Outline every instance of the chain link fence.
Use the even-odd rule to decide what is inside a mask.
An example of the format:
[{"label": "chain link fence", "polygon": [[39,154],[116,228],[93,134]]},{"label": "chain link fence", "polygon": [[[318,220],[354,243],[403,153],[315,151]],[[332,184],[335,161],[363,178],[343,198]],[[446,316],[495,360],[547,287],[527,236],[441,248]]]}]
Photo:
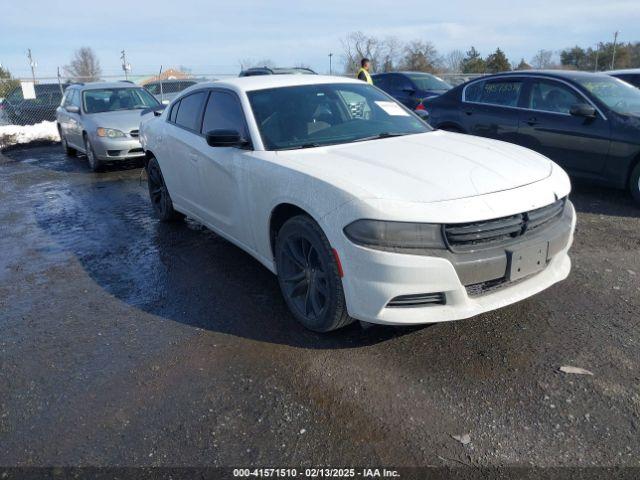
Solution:
[{"label": "chain link fence", "polygon": [[[77,78],[72,82],[56,77],[38,77],[34,78],[0,78],[0,148],[17,143],[27,143],[34,140],[59,140],[56,124],[56,110],[60,104],[66,87],[73,83],[97,81],[93,78]],[[176,88],[177,83],[173,80],[189,80],[188,85],[197,82],[211,81],[223,78],[236,76],[228,74],[187,74],[180,72],[162,73],[162,80],[163,86],[169,84],[165,91],[158,88],[159,77],[157,73],[126,75],[102,76],[98,81],[111,82],[127,82],[142,86],[156,86],[156,91],[151,91],[160,101],[164,98],[171,97],[171,90]]]},{"label": "chain link fence", "polygon": [[[60,105],[65,88],[72,83],[56,77],[0,79],[0,147],[15,143],[26,143],[33,140],[58,140],[57,128],[55,123],[57,107]],[[209,81],[237,76],[232,74],[194,74],[168,70],[161,75],[163,88],[160,89],[158,74],[145,74],[104,76],[99,80],[109,82],[128,82],[147,87],[160,101],[173,98],[180,87],[180,81],[185,84]],[[471,74],[441,74],[440,77],[451,85],[455,86],[480,76]],[[76,83],[82,81],[94,81],[93,77],[85,79],[76,79]]]}]

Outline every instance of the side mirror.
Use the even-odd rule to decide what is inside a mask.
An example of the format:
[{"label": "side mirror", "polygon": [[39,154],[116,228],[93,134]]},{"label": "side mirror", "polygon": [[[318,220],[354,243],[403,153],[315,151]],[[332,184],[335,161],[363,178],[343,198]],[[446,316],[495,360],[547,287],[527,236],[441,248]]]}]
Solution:
[{"label": "side mirror", "polygon": [[596,112],[595,108],[588,104],[582,103],[578,103],[580,104],[575,104],[571,106],[570,110],[570,114],[574,116],[578,116],[588,118],[595,118]]},{"label": "side mirror", "polygon": [[139,115],[144,116],[152,112],[153,112],[154,116],[158,116],[162,115],[163,110],[166,108],[166,105],[162,104],[155,107],[151,107],[143,109]]},{"label": "side mirror", "polygon": [[73,105],[69,105],[65,107],[65,110],[70,113],[80,114],[80,108],[77,106]]},{"label": "side mirror", "polygon": [[250,143],[242,137],[238,131],[234,130],[219,129],[207,132],[205,136],[208,145],[212,147],[235,147],[240,148],[245,147]]}]

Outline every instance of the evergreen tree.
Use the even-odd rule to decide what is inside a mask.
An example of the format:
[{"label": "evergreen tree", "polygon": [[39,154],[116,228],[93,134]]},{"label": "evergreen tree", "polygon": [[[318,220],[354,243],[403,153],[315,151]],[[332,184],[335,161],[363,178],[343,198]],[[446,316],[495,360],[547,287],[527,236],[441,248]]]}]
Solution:
[{"label": "evergreen tree", "polygon": [[496,73],[503,72],[511,70],[511,66],[506,56],[503,51],[498,47],[495,52],[487,57],[485,62],[486,66],[486,71],[490,73]]},{"label": "evergreen tree", "polygon": [[464,58],[461,63],[462,73],[485,73],[486,69],[486,65],[484,60],[481,56],[479,52],[472,46]]}]

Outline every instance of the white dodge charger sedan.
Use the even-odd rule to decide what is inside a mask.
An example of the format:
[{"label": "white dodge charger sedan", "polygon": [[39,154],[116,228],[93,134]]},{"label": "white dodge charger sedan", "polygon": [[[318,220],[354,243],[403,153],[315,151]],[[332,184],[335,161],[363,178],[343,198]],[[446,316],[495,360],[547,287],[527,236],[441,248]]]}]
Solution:
[{"label": "white dodge charger sedan", "polygon": [[155,213],[164,221],[190,216],[254,256],[278,277],[284,299],[294,316],[308,328],[322,332],[342,327],[355,319],[380,324],[415,324],[463,319],[525,299],[568,277],[571,264],[568,254],[575,226],[575,211],[569,199],[570,181],[564,171],[547,158],[525,148],[502,142],[435,130],[384,92],[361,81],[334,77],[289,75],[235,78],[185,89],[161,114],[142,123],[139,137],[146,153],[149,193]]}]

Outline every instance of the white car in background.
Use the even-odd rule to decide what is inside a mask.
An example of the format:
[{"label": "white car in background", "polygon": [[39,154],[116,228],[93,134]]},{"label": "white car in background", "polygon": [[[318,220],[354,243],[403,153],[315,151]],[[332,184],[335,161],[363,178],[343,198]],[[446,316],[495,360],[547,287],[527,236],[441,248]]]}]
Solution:
[{"label": "white car in background", "polygon": [[435,130],[379,89],[356,80],[319,76],[271,76],[232,79],[194,86],[181,94],[162,114],[142,123],[140,140],[146,153],[150,195],[154,210],[163,221],[189,215],[254,256],[277,276],[285,300],[295,317],[310,330],[330,331],[356,320],[383,324],[417,324],[462,319],[525,299],[568,277],[571,263],[568,254],[575,226],[575,211],[568,198],[571,183],[563,170],[545,157],[517,145]]}]

